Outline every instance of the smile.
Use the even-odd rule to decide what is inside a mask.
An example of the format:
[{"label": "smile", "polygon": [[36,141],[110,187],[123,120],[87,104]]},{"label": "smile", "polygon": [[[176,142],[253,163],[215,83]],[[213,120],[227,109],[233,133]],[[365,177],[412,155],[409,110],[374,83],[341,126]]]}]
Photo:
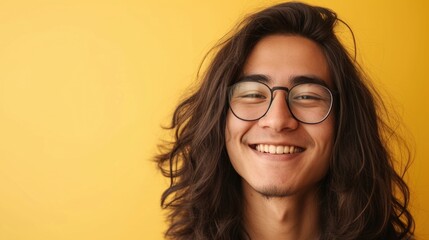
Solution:
[{"label": "smile", "polygon": [[256,150],[263,153],[278,154],[289,154],[301,152],[304,150],[303,148],[295,146],[291,146],[275,145],[261,144],[257,144],[255,147]]}]

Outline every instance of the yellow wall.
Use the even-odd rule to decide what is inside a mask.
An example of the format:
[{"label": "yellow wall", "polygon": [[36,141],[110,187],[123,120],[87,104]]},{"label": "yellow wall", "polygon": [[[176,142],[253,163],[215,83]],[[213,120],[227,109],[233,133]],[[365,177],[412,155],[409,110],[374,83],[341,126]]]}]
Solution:
[{"label": "yellow wall", "polygon": [[[193,80],[198,66],[205,52],[244,14],[271,3],[256,0],[178,1],[135,0],[123,1],[11,1],[0,1],[0,239],[11,240],[108,239],[162,239],[163,213],[159,206],[159,198],[168,181],[160,176],[150,159],[155,153],[159,137],[168,136],[158,126],[168,123],[169,117],[181,94]],[[417,232],[421,239],[429,238],[429,196],[428,189],[429,182],[428,105],[428,62],[429,50],[428,1],[370,0],[345,1],[341,0],[307,1],[330,7],[353,27],[358,41],[359,59],[378,83],[394,96],[396,106],[415,138],[417,154],[409,180],[412,187],[413,207],[417,222]]]}]

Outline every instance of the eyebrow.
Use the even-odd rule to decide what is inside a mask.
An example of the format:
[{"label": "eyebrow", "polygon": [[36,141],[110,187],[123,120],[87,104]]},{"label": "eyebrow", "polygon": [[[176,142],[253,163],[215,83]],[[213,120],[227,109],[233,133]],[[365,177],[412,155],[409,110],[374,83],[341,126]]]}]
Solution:
[{"label": "eyebrow", "polygon": [[[299,85],[297,84],[310,83],[319,84],[321,85],[329,88],[325,80],[313,75],[295,75],[297,76],[292,76],[289,80],[292,86]],[[262,82],[267,84],[271,82],[272,81],[270,77],[266,75],[262,74],[252,74],[250,75],[246,75],[241,77],[238,82],[245,81],[255,81]]]},{"label": "eyebrow", "polygon": [[269,83],[271,81],[270,77],[267,76],[262,74],[252,74],[250,75],[245,75],[239,78],[238,81],[238,82],[247,81],[256,81],[265,83]]}]

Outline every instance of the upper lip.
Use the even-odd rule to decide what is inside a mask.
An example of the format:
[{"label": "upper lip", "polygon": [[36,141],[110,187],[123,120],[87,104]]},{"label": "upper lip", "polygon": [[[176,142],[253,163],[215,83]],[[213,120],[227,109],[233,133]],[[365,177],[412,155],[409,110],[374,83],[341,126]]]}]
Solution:
[{"label": "upper lip", "polygon": [[251,143],[248,145],[253,147],[257,145],[266,145],[283,146],[293,146],[298,147],[304,149],[306,149],[300,145],[291,143],[283,142],[260,142],[256,143]]}]

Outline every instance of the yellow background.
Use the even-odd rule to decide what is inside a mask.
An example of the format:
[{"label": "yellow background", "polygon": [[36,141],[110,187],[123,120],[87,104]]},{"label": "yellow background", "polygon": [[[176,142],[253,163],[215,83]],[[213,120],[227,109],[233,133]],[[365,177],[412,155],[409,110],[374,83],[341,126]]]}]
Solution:
[{"label": "yellow background", "polygon": [[[167,124],[172,111],[182,94],[195,79],[197,68],[205,53],[244,15],[274,2],[236,0],[196,1],[136,1],[14,1],[1,0],[0,5],[0,240],[115,239],[162,239],[164,213],[159,206],[161,191],[168,186],[168,180],[162,178],[151,161],[161,137],[167,137],[168,133],[161,130],[161,124]],[[429,239],[429,195],[428,191],[429,149],[428,139],[429,97],[428,62],[429,50],[428,1],[370,0],[316,0],[306,2],[330,7],[352,26],[356,36],[358,45],[358,58],[379,87],[391,95],[396,109],[402,116],[414,138],[416,154],[408,179],[412,189],[412,209],[416,217],[418,239]]]}]

